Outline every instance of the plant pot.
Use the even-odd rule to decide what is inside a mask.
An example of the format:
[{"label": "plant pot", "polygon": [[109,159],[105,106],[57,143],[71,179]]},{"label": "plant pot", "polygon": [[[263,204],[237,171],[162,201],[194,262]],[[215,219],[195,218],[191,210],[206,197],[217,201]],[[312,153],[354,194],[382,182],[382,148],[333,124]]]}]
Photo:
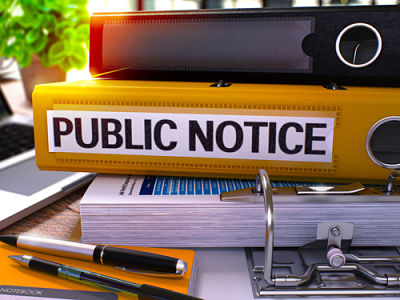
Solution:
[{"label": "plant pot", "polygon": [[42,65],[38,56],[34,55],[32,58],[32,62],[30,66],[25,68],[20,69],[21,76],[23,83],[27,100],[32,104],[32,93],[35,85],[38,84],[55,82],[64,81],[66,80],[66,72],[62,71],[58,66],[50,67],[45,67]]}]

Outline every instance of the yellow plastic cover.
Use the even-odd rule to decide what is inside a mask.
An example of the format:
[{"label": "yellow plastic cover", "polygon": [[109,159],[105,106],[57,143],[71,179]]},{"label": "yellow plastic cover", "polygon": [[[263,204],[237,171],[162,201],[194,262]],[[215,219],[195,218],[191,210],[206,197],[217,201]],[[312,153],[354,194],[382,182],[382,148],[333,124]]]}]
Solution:
[{"label": "yellow plastic cover", "polygon": [[400,115],[399,89],[374,87],[348,87],[342,90],[331,90],[322,86],[300,85],[244,84],[235,83],[227,87],[214,87],[208,82],[179,82],[88,80],[39,85],[34,88],[33,99],[36,157],[39,168],[43,170],[54,170],[125,174],[245,177],[254,178],[260,168],[264,168],[272,178],[346,180],[360,179],[366,181],[385,180],[390,172],[372,160],[367,151],[367,136],[373,125],[384,118]]}]

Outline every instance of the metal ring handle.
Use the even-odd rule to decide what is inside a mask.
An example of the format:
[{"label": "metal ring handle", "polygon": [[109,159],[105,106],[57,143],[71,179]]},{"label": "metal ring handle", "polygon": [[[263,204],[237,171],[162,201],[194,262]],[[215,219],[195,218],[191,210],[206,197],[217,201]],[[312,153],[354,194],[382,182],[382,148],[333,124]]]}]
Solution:
[{"label": "metal ring handle", "polygon": [[265,218],[266,227],[265,234],[265,248],[264,277],[265,281],[270,285],[274,285],[274,282],[272,278],[272,268],[273,254],[274,232],[273,207],[272,192],[269,177],[264,169],[260,169],[256,181],[256,189],[258,193],[263,193],[264,200]]},{"label": "metal ring handle", "polygon": [[388,193],[394,192],[393,191],[394,181],[398,178],[400,177],[400,169],[394,169],[390,174],[387,180],[385,192]]},{"label": "metal ring handle", "polygon": [[[336,39],[335,48],[336,53],[341,62],[350,67],[355,68],[362,68],[367,66],[371,64],[377,59],[381,52],[382,48],[382,39],[380,34],[377,29],[370,25],[371,24],[363,23],[353,23],[342,30]],[[340,43],[342,38],[344,34],[350,30],[350,29],[357,28],[357,27],[361,27],[369,29],[375,36],[377,41],[377,48],[374,55],[370,60],[365,63],[361,64],[356,64],[354,63],[358,48],[358,46],[355,50],[353,54],[353,59],[352,63],[348,62],[343,56],[340,50]]]}]

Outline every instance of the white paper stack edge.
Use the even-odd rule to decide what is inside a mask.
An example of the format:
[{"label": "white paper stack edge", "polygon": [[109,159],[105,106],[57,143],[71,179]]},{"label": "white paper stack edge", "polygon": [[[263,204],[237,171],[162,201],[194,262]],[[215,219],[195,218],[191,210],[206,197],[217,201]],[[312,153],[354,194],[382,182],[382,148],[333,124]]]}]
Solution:
[{"label": "white paper stack edge", "polygon": [[[219,193],[229,190],[254,186],[255,181],[244,180],[138,176],[114,175],[99,175],[88,189],[81,202],[82,239],[83,243],[94,243],[162,247],[256,247],[264,245],[265,232],[264,209],[263,203],[220,202]],[[274,196],[275,246],[301,246],[314,241],[317,233],[317,224],[332,221],[349,222],[354,224],[353,246],[391,246],[400,244],[400,201],[392,201],[390,197],[360,198],[356,201],[347,200],[349,196],[341,196],[334,201],[326,202],[323,197],[315,197],[316,201],[304,196]]]}]

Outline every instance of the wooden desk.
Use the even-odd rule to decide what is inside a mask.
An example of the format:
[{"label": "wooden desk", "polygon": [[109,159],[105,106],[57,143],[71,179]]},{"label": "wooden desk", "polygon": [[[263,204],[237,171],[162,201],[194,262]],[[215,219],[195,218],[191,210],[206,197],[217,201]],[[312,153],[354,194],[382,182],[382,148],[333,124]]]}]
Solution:
[{"label": "wooden desk", "polygon": [[25,218],[11,225],[0,231],[0,235],[7,234],[13,234],[28,233],[34,235],[39,235],[44,237],[48,237],[60,239],[69,239],[73,231],[77,225],[80,219],[79,203],[87,187],[85,187],[55,202]]},{"label": "wooden desk", "polygon": [[[15,234],[26,233],[62,239],[69,239],[80,218],[79,203],[83,195],[87,188],[86,186],[42,209],[0,231],[0,234]],[[17,68],[12,74],[0,79],[0,85],[13,111],[19,113],[28,114],[32,114],[32,109],[31,105],[26,99]],[[1,200],[6,202],[6,199]]]}]

